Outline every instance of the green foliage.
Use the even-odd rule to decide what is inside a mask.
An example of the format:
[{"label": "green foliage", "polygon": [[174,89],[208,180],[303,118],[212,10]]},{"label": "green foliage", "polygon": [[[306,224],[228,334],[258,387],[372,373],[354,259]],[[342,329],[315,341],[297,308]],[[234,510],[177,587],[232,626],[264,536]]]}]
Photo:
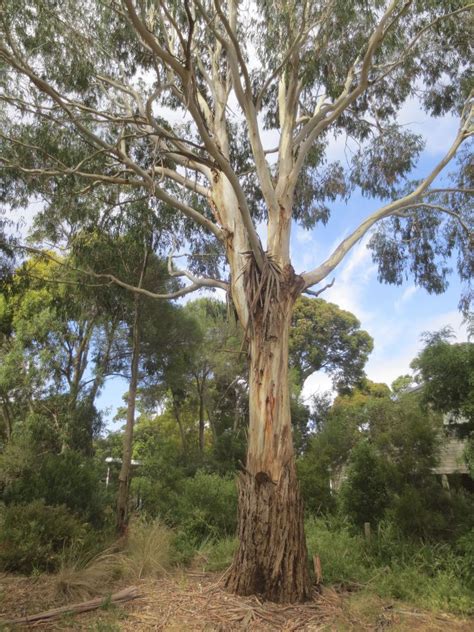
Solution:
[{"label": "green foliage", "polygon": [[335,518],[330,519],[318,518],[310,518],[305,522],[305,527],[308,550],[311,560],[316,554],[320,557],[324,580],[326,584],[339,584],[366,583],[371,577],[370,563],[362,535],[355,535],[349,523],[340,521]]},{"label": "green foliage", "polygon": [[464,435],[474,429],[474,344],[469,342],[452,344],[448,340],[453,336],[451,328],[446,328],[434,334],[425,334],[426,345],[423,350],[413,361],[411,365],[419,373],[423,386],[422,397],[425,405],[430,405],[441,412],[461,415],[470,423],[457,425]]},{"label": "green foliage", "polygon": [[[367,384],[347,395],[339,396],[330,410],[326,411],[319,422],[318,431],[310,441],[307,452],[297,460],[305,506],[310,513],[325,513],[335,510],[337,505],[354,524],[360,526],[365,522],[371,522],[374,527],[378,521],[387,518],[395,522],[406,538],[417,537],[453,541],[472,527],[474,504],[472,495],[453,485],[449,495],[433,474],[433,469],[437,464],[443,439],[442,420],[440,414],[420,407],[420,393],[400,392],[397,399],[392,399],[387,387]],[[329,483],[330,475],[336,482],[341,474],[347,479],[339,495],[331,493]]]},{"label": "green foliage", "polygon": [[341,492],[344,511],[355,524],[361,526],[366,522],[376,524],[384,514],[389,502],[387,479],[387,473],[382,460],[372,445],[366,442],[361,442],[352,451],[349,463],[347,478]]},{"label": "green foliage", "polygon": [[305,512],[316,515],[333,511],[336,506],[336,500],[334,494],[331,493],[329,481],[330,475],[330,462],[325,453],[318,454],[314,441],[309,451],[301,458],[297,459],[297,471],[300,488],[304,502]]},{"label": "green foliage", "polygon": [[358,382],[363,377],[363,368],[373,347],[373,341],[369,334],[360,328],[360,323],[353,314],[321,299],[312,299],[300,296],[295,305],[292,318],[292,327],[290,337],[290,365],[298,369],[301,385],[312,372],[323,370],[332,376],[335,384],[342,388]]},{"label": "green foliage", "polygon": [[107,498],[105,487],[101,479],[103,466],[92,459],[73,452],[66,452],[58,455],[48,454],[37,460],[32,454],[30,460],[24,464],[24,469],[4,487],[3,498],[7,504],[29,503],[34,501],[41,500],[49,506],[58,506],[63,505],[89,522],[97,526],[104,526],[105,510],[111,499]]},{"label": "green foliage", "polygon": [[174,510],[174,515],[176,522],[182,530],[197,542],[210,538],[217,538],[234,535],[236,529],[237,509],[237,495],[235,481],[230,478],[221,477],[216,474],[209,474],[199,470],[193,478],[188,478],[183,481],[176,499],[176,506]]},{"label": "green foliage", "polygon": [[53,571],[58,568],[63,550],[73,543],[82,542],[89,536],[88,528],[65,506],[49,506],[39,499],[29,504],[19,505],[11,505],[5,508],[1,516],[0,541],[0,565],[3,570],[29,573],[35,570]]},{"label": "green foliage", "polygon": [[470,472],[470,476],[474,479],[474,433],[468,440],[466,445],[465,452],[465,456],[466,462]]},{"label": "green foliage", "polygon": [[231,564],[238,545],[238,540],[234,537],[226,537],[216,540],[208,540],[203,543],[196,552],[195,561],[200,562],[202,561],[204,570],[211,572],[226,570]]},{"label": "green foliage", "polygon": [[472,582],[473,555],[472,546],[472,532],[462,538],[454,545],[428,543],[407,539],[393,522],[381,522],[372,535],[370,543],[366,542],[361,533],[355,534],[350,525],[337,519],[311,518],[305,522],[309,555],[320,555],[324,584],[329,585],[357,585],[358,588],[385,598],[398,599],[433,610],[442,610],[465,614],[473,614],[474,586]]},{"label": "green foliage", "polygon": [[472,529],[459,538],[456,543],[456,552],[460,555],[462,562],[460,573],[463,579],[467,582],[470,587],[474,590],[474,527]]}]

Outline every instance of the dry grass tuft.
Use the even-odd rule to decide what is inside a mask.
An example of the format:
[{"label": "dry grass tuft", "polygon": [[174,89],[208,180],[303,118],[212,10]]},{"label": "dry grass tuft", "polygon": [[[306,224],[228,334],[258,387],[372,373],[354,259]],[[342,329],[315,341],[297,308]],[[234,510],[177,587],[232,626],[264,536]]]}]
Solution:
[{"label": "dry grass tuft", "polygon": [[133,523],[130,529],[121,561],[122,575],[128,579],[156,578],[162,576],[171,565],[171,557],[172,531],[157,520],[151,523],[140,521]]},{"label": "dry grass tuft", "polygon": [[121,575],[121,566],[120,561],[122,554],[116,547],[112,547],[89,559],[79,556],[70,555],[66,556],[55,578],[56,592],[67,601],[78,599],[86,599],[93,596],[107,594],[110,590],[111,586]]},{"label": "dry grass tuft", "polygon": [[146,578],[159,578],[170,567],[172,532],[158,521],[147,523],[143,521],[137,521],[131,525],[126,541],[119,541],[114,545],[97,555],[89,559],[77,554],[72,550],[65,556],[60,569],[55,577],[56,592],[66,600],[79,599],[85,599],[93,596],[107,594],[118,580],[134,580]]}]

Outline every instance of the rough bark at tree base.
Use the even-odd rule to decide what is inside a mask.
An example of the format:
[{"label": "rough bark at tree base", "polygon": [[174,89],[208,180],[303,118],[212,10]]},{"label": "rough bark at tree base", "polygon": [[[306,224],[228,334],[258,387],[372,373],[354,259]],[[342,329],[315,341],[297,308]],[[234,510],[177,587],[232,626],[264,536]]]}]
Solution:
[{"label": "rough bark at tree base", "polygon": [[279,482],[275,483],[262,471],[255,476],[246,471],[239,474],[239,546],[226,585],[228,589],[240,595],[258,594],[268,600],[281,603],[303,602],[311,597],[311,582],[307,565],[307,553],[303,521],[303,505],[300,495],[294,465],[284,468]]}]

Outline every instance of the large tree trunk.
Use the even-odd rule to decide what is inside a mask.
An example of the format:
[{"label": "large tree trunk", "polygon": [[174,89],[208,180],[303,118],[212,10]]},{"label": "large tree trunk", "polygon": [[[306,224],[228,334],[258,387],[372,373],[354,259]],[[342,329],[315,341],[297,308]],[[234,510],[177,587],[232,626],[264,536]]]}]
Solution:
[{"label": "large tree trunk", "polygon": [[288,379],[288,343],[291,314],[294,298],[293,286],[295,282],[290,269],[286,282],[281,286],[278,300],[273,298],[264,323],[262,313],[256,315],[250,334],[250,411],[247,463],[246,470],[239,475],[239,545],[227,583],[228,588],[241,595],[260,594],[267,599],[278,602],[297,602],[309,598],[311,590],[303,522],[303,507],[296,475],[291,427]]}]

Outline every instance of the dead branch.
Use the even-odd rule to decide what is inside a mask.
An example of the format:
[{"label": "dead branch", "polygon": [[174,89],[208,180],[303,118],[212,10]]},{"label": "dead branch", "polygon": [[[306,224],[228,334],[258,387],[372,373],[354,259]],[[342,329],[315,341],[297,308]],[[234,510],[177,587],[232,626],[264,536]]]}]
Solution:
[{"label": "dead branch", "polygon": [[335,277],[334,277],[331,282],[322,287],[319,291],[315,291],[308,289],[304,290],[304,293],[317,297],[325,291],[333,286],[335,281]]},{"label": "dead branch", "polygon": [[51,621],[57,619],[66,614],[77,614],[97,609],[110,603],[121,603],[135,599],[142,596],[136,586],[131,586],[105,598],[101,597],[84,602],[63,606],[39,613],[29,616],[22,617],[17,619],[5,620],[0,621],[1,625],[17,625]]}]

